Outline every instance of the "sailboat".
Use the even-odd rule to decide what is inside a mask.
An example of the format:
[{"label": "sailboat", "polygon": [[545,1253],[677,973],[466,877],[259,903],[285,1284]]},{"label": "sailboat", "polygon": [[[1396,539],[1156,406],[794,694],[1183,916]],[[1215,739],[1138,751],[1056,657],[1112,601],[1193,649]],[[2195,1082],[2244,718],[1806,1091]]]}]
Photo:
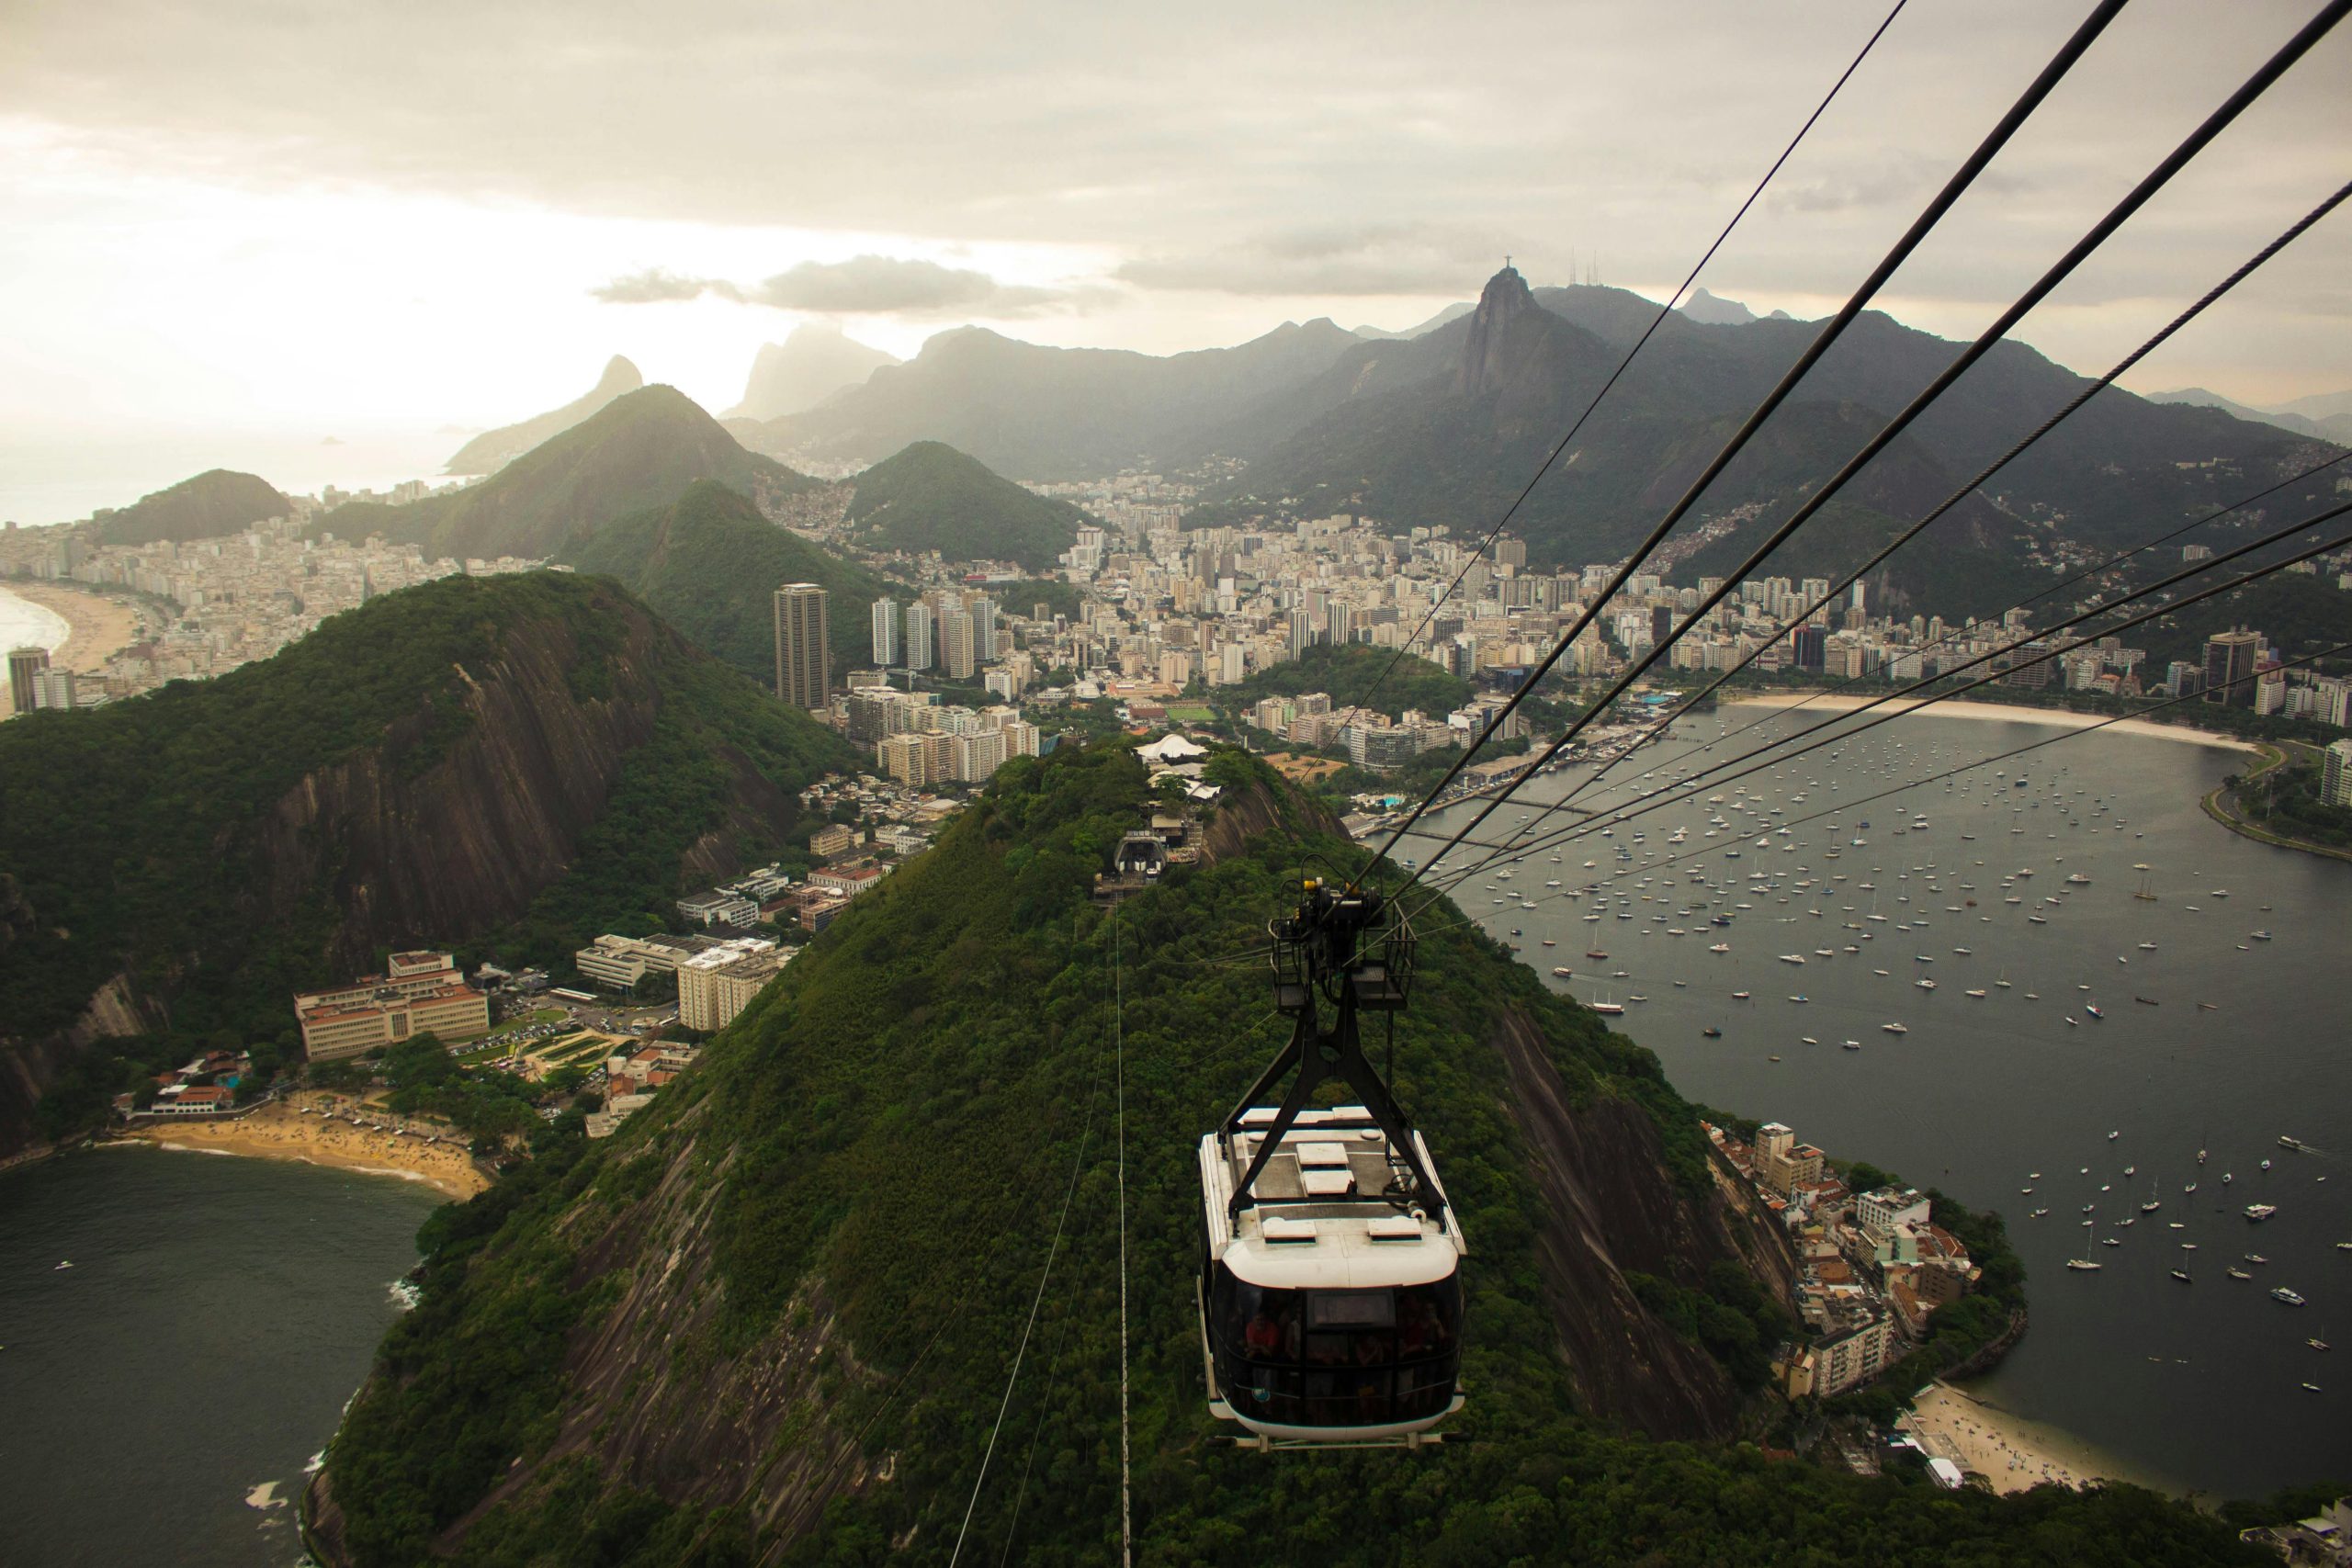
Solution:
[{"label": "sailboat", "polygon": [[2156,901],[2157,896],[2153,893],[2150,885],[2152,868],[2144,863],[2135,863],[2133,869],[2141,874],[2140,886],[2133,895],[2134,899],[2143,901]]}]

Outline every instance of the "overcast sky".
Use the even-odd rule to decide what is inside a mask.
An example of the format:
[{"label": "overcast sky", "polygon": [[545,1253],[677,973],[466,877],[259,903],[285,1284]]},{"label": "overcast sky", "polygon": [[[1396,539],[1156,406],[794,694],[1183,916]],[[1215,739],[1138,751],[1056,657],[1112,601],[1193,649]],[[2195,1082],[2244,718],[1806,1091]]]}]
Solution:
[{"label": "overcast sky", "polygon": [[[0,415],[17,439],[232,424],[332,433],[381,422],[470,427],[518,418],[580,393],[616,351],[716,409],[736,400],[756,346],[818,315],[898,354],[967,320],[1040,342],[1171,351],[1240,341],[1293,318],[1403,326],[1475,291],[1509,252],[1537,285],[1596,265],[1607,283],[1669,289],[1885,11],[1887,0],[1680,0],[1680,4],[1023,6],[322,0],[0,0]],[[2087,0],[1916,0],[1704,279],[1716,294],[1811,316],[1831,309],[2081,17]],[[1906,321],[1964,338],[2312,12],[2317,0],[2137,0],[1884,299]],[[2352,174],[2352,27],[2321,47],[2019,334],[2093,374]],[[2253,402],[2352,387],[2352,216],[2338,214],[2131,379],[2142,390],[2199,383]]]}]

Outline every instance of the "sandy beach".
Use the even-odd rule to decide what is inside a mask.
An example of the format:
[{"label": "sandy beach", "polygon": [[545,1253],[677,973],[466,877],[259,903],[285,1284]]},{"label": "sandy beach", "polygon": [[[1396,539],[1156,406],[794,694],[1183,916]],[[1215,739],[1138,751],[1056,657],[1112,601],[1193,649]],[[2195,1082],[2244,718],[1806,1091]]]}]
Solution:
[{"label": "sandy beach", "polygon": [[[453,1199],[466,1199],[491,1185],[471,1162],[463,1136],[444,1131],[444,1142],[354,1124],[349,1120],[318,1114],[328,1097],[305,1094],[235,1120],[214,1121],[194,1118],[133,1129],[129,1135],[167,1148],[288,1160],[425,1182]],[[363,1122],[396,1122],[390,1115],[362,1111]]]},{"label": "sandy beach", "polygon": [[[1934,703],[1890,701],[1872,711],[1871,717],[1926,707],[1936,716],[2034,723],[2075,730],[2104,723],[2104,716],[2055,709],[1950,699]],[[2250,741],[2193,728],[2128,718],[2108,727],[2117,732],[2252,752],[2258,749]],[[1858,696],[1791,693],[1741,698],[1724,706],[1766,709],[1803,708],[1805,712],[1824,714],[1851,712],[1867,705],[1872,699]]]},{"label": "sandy beach", "polygon": [[65,642],[51,651],[51,667],[72,670],[78,673],[96,673],[109,660],[137,640],[141,615],[135,604],[80,587],[44,581],[11,580],[1,585],[20,598],[51,611],[68,623],[70,630]]},{"label": "sandy beach", "polygon": [[1965,1471],[1983,1475],[1997,1493],[2019,1492],[2048,1482],[2075,1487],[2109,1480],[2155,1485],[2147,1478],[2123,1473],[2123,1468],[2082,1441],[2056,1428],[2028,1420],[1976,1398],[1940,1381],[1917,1400],[1913,1412],[1899,1424],[1915,1433],[1929,1453],[1951,1459]]}]

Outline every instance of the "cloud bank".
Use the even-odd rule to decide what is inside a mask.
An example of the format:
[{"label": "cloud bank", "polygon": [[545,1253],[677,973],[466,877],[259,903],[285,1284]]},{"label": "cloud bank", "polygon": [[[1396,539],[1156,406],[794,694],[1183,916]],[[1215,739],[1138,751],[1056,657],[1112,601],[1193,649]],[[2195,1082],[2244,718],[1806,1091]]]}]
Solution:
[{"label": "cloud bank", "polygon": [[950,267],[932,261],[868,254],[835,263],[804,262],[753,285],[740,285],[727,279],[686,276],[652,268],[616,277],[590,290],[594,299],[612,304],[678,303],[708,296],[740,303],[821,315],[900,315],[921,319],[968,315],[996,319],[1019,319],[1057,310],[1088,309],[1098,289],[1011,285],[976,269]]}]

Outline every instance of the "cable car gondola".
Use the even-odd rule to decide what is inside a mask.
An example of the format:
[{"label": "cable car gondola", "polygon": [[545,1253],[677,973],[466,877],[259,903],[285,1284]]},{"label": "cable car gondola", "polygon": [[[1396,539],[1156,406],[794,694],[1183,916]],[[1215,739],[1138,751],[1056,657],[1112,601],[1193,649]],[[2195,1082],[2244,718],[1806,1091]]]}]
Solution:
[{"label": "cable car gondola", "polygon": [[[1330,888],[1310,878],[1294,915],[1271,922],[1276,1007],[1295,1019],[1293,1038],[1217,1129],[1201,1140],[1204,1237],[1199,1297],[1211,1415],[1247,1428],[1243,1443],[1261,1449],[1413,1446],[1441,1440],[1429,1430],[1464,1404],[1458,1386],[1464,1317],[1459,1262],[1468,1252],[1425,1145],[1362,1051],[1359,1013],[1401,1011],[1408,998],[1414,942],[1408,926],[1378,892]],[[1361,1102],[1309,1110],[1315,1089],[1335,1077]],[[1295,1070],[1280,1106],[1261,1104]],[[1332,1008],[1331,1027],[1320,1027],[1318,1001]]]}]

